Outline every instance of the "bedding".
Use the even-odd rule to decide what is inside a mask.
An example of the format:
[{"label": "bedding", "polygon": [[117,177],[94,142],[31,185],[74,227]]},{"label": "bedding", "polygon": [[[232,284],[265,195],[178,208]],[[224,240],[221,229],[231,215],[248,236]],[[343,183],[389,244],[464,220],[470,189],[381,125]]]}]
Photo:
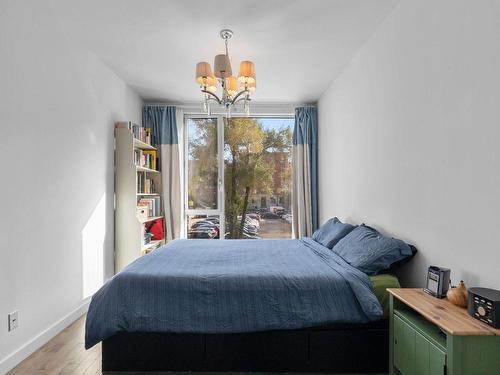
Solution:
[{"label": "bedding", "polygon": [[363,224],[354,229],[337,243],[338,244],[331,249],[348,263],[354,267],[369,275],[376,275],[382,271],[390,269],[393,264],[398,262],[413,255],[411,247],[402,240],[386,237],[374,229]]},{"label": "bedding", "polygon": [[176,240],[135,261],[107,282],[92,298],[86,321],[85,345],[87,349],[99,342],[120,332],[224,333],[251,332],[280,329],[298,329],[340,322],[361,323],[378,320],[382,317],[382,307],[374,294],[368,276],[350,265],[329,249],[308,238],[293,240]]},{"label": "bedding", "polygon": [[312,234],[312,239],[326,247],[331,249],[344,237],[351,231],[356,227],[348,223],[343,223],[336,217],[330,219],[326,222],[318,229]]},{"label": "bedding", "polygon": [[398,278],[392,274],[380,274],[373,276],[369,276],[373,289],[374,293],[379,301],[383,309],[383,313],[384,317],[389,317],[389,293],[387,292],[387,288],[401,288]]}]

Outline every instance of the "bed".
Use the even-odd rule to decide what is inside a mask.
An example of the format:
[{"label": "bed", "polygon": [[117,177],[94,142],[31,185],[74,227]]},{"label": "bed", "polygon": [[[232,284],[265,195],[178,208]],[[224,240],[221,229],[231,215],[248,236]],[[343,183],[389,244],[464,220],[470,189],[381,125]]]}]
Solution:
[{"label": "bed", "polygon": [[102,363],[104,372],[129,371],[226,371],[299,372],[382,372],[387,370],[388,350],[388,325],[382,304],[386,287],[398,286],[396,277],[386,275],[371,278],[349,264],[334,252],[309,238],[295,240],[177,240],[136,261],[110,280],[93,296],[86,322],[86,348],[91,347],[102,340]]}]

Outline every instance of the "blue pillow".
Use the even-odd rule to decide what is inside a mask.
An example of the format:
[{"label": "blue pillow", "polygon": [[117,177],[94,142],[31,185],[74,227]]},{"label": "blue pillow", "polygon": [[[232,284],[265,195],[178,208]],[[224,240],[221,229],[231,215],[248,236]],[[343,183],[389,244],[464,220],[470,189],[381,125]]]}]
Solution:
[{"label": "blue pillow", "polygon": [[331,249],[343,238],[356,227],[346,223],[342,223],[336,216],[326,222],[317,230],[312,234],[312,239],[326,247]]},{"label": "blue pillow", "polygon": [[338,243],[332,250],[354,267],[369,275],[375,275],[384,270],[389,269],[391,265],[413,255],[409,245],[400,240],[383,236],[376,230],[364,225],[357,227],[341,240]]}]

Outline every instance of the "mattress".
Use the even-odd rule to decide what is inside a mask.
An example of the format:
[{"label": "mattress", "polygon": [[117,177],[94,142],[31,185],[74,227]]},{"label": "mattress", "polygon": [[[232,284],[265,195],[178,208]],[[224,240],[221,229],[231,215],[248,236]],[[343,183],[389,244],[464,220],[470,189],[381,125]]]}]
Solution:
[{"label": "mattress", "polygon": [[334,252],[309,238],[292,240],[176,240],[149,254],[138,259],[110,280],[93,296],[86,321],[86,348],[119,332],[220,333],[254,332],[279,329],[298,329],[336,323],[364,323],[382,318],[382,308],[374,293],[368,276],[350,265]]}]

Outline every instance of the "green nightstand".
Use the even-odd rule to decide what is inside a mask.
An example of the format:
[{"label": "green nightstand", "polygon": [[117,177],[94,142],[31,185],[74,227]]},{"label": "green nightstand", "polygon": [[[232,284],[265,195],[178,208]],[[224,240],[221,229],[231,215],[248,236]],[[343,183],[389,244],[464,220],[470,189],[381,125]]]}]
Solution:
[{"label": "green nightstand", "polygon": [[455,306],[445,299],[437,299],[425,293],[422,289],[397,288],[390,288],[390,346],[389,371],[390,375],[402,374],[403,375],[500,375],[500,330],[491,327],[469,316],[466,309]]}]

